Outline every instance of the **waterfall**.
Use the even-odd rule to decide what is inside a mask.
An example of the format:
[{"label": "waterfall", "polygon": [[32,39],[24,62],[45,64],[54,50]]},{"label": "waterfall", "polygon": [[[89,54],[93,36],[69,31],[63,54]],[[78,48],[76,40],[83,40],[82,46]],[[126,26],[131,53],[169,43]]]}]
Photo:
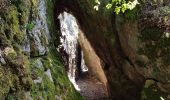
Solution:
[{"label": "waterfall", "polygon": [[81,53],[82,56],[81,61],[81,68],[82,72],[87,72],[88,70],[87,66],[85,64],[84,57],[83,59],[84,55],[82,50]]},{"label": "waterfall", "polygon": [[[75,79],[76,75],[77,63],[77,57],[78,51],[77,49],[78,45],[78,41],[79,27],[77,23],[76,19],[73,15],[66,12],[61,13],[58,17],[58,18],[60,21],[60,27],[61,35],[60,39],[61,45],[60,44],[59,48],[63,48],[64,50],[68,55],[68,71],[67,71],[69,79],[73,84],[76,89],[79,90],[78,85],[76,83]],[[86,67],[84,62],[83,58],[83,57],[79,59],[81,59],[81,63],[80,68],[81,66],[82,71],[87,71],[87,68],[84,67]],[[82,55],[83,55],[82,51],[81,54]]]}]

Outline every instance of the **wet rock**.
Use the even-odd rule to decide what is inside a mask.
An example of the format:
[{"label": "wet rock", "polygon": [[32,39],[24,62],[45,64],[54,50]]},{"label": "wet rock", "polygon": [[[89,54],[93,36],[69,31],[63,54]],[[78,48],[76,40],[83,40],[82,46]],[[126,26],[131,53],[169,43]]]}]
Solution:
[{"label": "wet rock", "polygon": [[43,69],[43,65],[41,59],[42,58],[40,58],[36,60],[34,64],[35,64],[35,67],[42,69]]},{"label": "wet rock", "polygon": [[2,55],[2,51],[0,49],[0,61],[1,65],[6,65],[6,62]]},{"label": "wet rock", "polygon": [[31,96],[30,91],[28,91],[24,93],[25,95],[26,100],[33,100],[33,98]]},{"label": "wet rock", "polygon": [[49,69],[45,72],[43,73],[48,76],[48,77],[51,81],[52,83],[53,81],[53,79],[51,74],[51,70]]},{"label": "wet rock", "polygon": [[8,56],[12,58],[16,56],[16,53],[13,48],[9,47],[6,47],[3,52],[4,52],[5,56]]},{"label": "wet rock", "polygon": [[36,78],[38,79],[33,80],[35,84],[40,84],[42,82],[42,78],[40,77]]},{"label": "wet rock", "polygon": [[169,84],[157,83],[158,86],[160,90],[164,92],[169,94],[170,92],[170,85]]},{"label": "wet rock", "polygon": [[168,94],[167,99],[170,99],[170,95],[169,96]]},{"label": "wet rock", "polygon": [[23,46],[23,52],[29,56],[30,56],[30,43],[29,39],[27,35],[26,34],[24,39]]},{"label": "wet rock", "polygon": [[80,44],[82,48],[82,50],[84,54],[84,60],[85,62],[88,67],[89,72],[92,76],[93,75],[103,83],[106,88],[107,86],[107,79],[105,75],[103,67],[101,63],[101,61],[97,54],[95,52],[93,48],[86,37],[83,32],[80,31],[79,35],[79,39],[78,39]]},{"label": "wet rock", "polygon": [[29,32],[30,43],[31,47],[30,46],[31,52],[31,56],[38,56],[45,55],[47,51],[47,49],[48,39],[50,38],[49,31],[47,26],[46,17],[46,12],[45,1],[43,0],[39,0],[39,4],[37,9],[38,11],[38,15],[36,17],[34,23],[33,21],[34,26],[32,30],[30,31]]},{"label": "wet rock", "polygon": [[58,100],[62,100],[60,96],[56,95],[55,94],[55,99]]}]

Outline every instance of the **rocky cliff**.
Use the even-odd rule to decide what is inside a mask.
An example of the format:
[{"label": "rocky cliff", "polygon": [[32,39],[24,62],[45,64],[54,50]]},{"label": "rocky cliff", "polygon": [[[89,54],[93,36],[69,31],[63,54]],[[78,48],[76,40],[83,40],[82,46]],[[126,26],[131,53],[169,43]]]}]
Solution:
[{"label": "rocky cliff", "polygon": [[77,93],[72,85],[68,79],[59,55],[54,44],[58,35],[57,31],[54,24],[53,10],[55,2],[54,0],[0,0],[0,7],[0,99],[3,100],[57,100],[65,100],[63,99],[70,100],[81,99],[81,96]]},{"label": "rocky cliff", "polygon": [[[169,56],[170,52],[169,48],[170,44],[169,35],[169,0],[161,1],[152,1],[148,0],[144,1],[139,1],[140,5],[138,5],[135,9],[127,11],[123,14],[116,15],[113,12],[114,9],[106,10],[105,5],[109,2],[106,0],[100,0],[100,5],[97,12],[94,8],[95,1],[83,0],[73,0],[69,1],[63,0],[64,1],[57,0],[57,4],[59,7],[56,6],[56,13],[58,13],[57,9],[66,11],[71,12],[74,14],[78,21],[81,29],[89,41],[93,48],[95,52],[99,57],[100,61],[102,64],[102,68],[104,72],[108,82],[107,86],[110,94],[110,98],[116,100],[140,100],[141,98],[151,100],[160,99],[164,99],[168,98],[169,90],[169,71],[168,73],[169,67],[170,58]],[[89,58],[92,58],[92,55],[89,55]],[[100,75],[95,74],[97,78]]]},{"label": "rocky cliff", "polygon": [[[105,6],[110,0],[101,0],[100,5],[97,12],[94,8],[96,4],[95,0],[1,0],[0,3],[0,99],[22,99],[35,100],[39,99],[54,100],[79,100],[84,99],[75,90],[69,79],[73,79],[75,83],[76,67],[82,64],[75,64],[80,61],[84,57],[84,61],[88,68],[90,73],[103,83],[108,93],[109,99],[114,100],[162,100],[170,99],[170,87],[169,83],[170,73],[170,0],[158,0],[154,1],[150,0],[140,0],[138,5],[135,9],[126,11],[125,13],[115,14],[113,9],[106,9]],[[59,41],[61,36],[66,33],[72,37],[62,37],[66,47],[60,54],[64,53],[65,56],[60,57],[56,49],[60,43]],[[77,45],[78,43],[84,56],[83,57],[77,57],[76,53],[78,52]],[[78,25],[75,25],[75,21],[71,22],[71,18],[77,21]],[[68,75],[73,77],[67,77],[65,70],[69,72]],[[65,18],[64,13],[72,17]],[[64,30],[66,27],[71,31]],[[77,40],[72,39],[76,37]],[[73,30],[74,27],[77,31]],[[62,31],[66,31],[63,34]]]}]

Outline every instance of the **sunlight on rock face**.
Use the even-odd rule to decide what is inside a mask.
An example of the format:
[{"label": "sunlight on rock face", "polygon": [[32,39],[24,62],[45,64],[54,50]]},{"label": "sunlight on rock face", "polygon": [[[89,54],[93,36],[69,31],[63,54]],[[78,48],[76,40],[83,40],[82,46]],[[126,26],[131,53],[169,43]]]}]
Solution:
[{"label": "sunlight on rock face", "polygon": [[[66,12],[64,12],[58,16],[58,18],[60,21],[60,28],[62,37],[61,35],[60,39],[61,45],[60,44],[59,48],[63,48],[66,53],[67,53],[69,58],[67,59],[69,60],[68,63],[69,63],[68,65],[69,69],[68,70],[68,74],[69,80],[73,83],[75,88],[78,90],[80,90],[77,85],[75,79],[76,75],[75,72],[76,74],[77,60],[76,62],[77,58],[76,58],[78,51],[77,52],[78,42],[78,38],[79,28],[76,20],[74,16],[73,15]],[[88,70],[84,62],[83,58],[81,58],[81,67],[82,71],[86,71]]]}]

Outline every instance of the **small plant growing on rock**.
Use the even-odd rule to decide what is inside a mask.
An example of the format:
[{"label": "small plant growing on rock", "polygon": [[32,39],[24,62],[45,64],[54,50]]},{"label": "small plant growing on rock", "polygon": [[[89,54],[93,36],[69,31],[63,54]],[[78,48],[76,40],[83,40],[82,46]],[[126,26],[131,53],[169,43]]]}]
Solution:
[{"label": "small plant growing on rock", "polygon": [[36,25],[32,22],[31,22],[27,24],[26,27],[27,30],[32,30],[35,26]]}]

